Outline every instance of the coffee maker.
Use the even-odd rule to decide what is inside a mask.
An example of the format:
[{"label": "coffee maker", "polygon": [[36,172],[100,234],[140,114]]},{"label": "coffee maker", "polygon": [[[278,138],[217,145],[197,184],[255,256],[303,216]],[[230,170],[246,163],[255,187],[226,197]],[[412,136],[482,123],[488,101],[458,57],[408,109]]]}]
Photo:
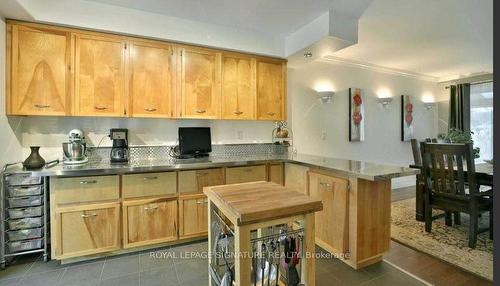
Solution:
[{"label": "coffee maker", "polygon": [[128,129],[119,129],[115,128],[110,130],[110,134],[109,136],[112,141],[112,148],[110,154],[110,159],[111,163],[125,163],[129,161],[128,135]]}]

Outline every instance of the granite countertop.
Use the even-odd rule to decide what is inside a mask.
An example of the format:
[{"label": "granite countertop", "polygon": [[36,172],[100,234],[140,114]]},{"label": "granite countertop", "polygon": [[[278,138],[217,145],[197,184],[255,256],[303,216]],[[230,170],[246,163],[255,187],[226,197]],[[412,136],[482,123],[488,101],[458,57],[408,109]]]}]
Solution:
[{"label": "granite countertop", "polygon": [[96,160],[91,160],[86,164],[77,166],[67,165],[60,163],[52,167],[38,170],[29,171],[23,170],[20,164],[9,167],[5,173],[29,173],[42,176],[85,176],[115,174],[170,171],[174,170],[195,169],[218,167],[223,167],[242,166],[252,164],[260,164],[270,162],[286,162],[293,163],[334,172],[341,175],[360,178],[373,181],[382,180],[418,174],[418,170],[410,168],[352,160],[325,157],[312,155],[287,153],[283,154],[243,155],[232,156],[214,155],[208,157],[193,159],[175,159],[170,157],[162,158],[138,159],[132,158],[129,163],[121,164],[111,164],[108,158]]}]

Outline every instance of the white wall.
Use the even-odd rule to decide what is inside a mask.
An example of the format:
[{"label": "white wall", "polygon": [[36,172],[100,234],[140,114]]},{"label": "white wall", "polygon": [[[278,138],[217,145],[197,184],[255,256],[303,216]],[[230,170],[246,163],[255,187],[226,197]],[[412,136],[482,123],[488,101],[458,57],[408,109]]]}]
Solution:
[{"label": "white wall", "polygon": [[260,122],[253,121],[203,120],[178,120],[162,119],[96,118],[74,117],[40,117],[34,116],[23,119],[21,133],[23,149],[23,156],[29,156],[29,146],[41,146],[40,153],[46,160],[58,158],[62,156],[61,144],[67,141],[67,133],[72,129],[77,128],[84,131],[89,146],[97,146],[102,139],[101,146],[110,146],[111,142],[107,136],[110,128],[129,128],[129,140],[131,145],[172,145],[176,143],[177,137],[177,128],[181,126],[192,126],[211,127],[213,144],[250,143],[266,143],[271,142],[271,135],[275,123],[266,121]]},{"label": "white wall", "polygon": [[5,110],[5,58],[6,36],[5,34],[6,30],[4,19],[0,19],[0,147],[0,168],[2,168],[5,163],[20,161],[22,159],[21,144],[21,125],[23,118],[19,117],[13,117],[7,118]]},{"label": "white wall", "polygon": [[[400,95],[405,94],[414,96],[414,110],[415,138],[422,139],[429,137],[435,137],[437,133],[437,109],[425,110],[421,98],[425,95],[436,95],[438,85],[434,82],[430,82],[343,65],[315,61],[304,65],[300,68],[288,70],[288,88],[289,112],[298,152],[303,153],[359,160],[403,166],[407,166],[413,162],[410,142],[401,142],[401,115],[400,106],[401,102]],[[365,98],[365,142],[348,142],[348,91],[349,87],[357,87],[363,90]],[[336,92],[332,102],[324,104],[318,99],[315,89],[324,87],[329,85]],[[393,96],[393,102],[385,109],[378,104],[376,92],[381,89],[387,89]],[[394,185],[414,184],[414,179],[410,177],[394,182]],[[326,138],[322,139],[322,133],[326,133]]]}]

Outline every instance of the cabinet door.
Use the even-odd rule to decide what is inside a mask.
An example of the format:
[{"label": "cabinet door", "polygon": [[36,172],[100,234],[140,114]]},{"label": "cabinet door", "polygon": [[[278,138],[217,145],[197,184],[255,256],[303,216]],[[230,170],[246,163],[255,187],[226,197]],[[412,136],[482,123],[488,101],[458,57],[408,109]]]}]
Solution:
[{"label": "cabinet door", "polygon": [[347,251],[348,245],[348,193],[347,189],[348,185],[348,180],[323,175],[311,172],[309,174],[309,184],[310,196],[322,200],[323,206],[323,210],[315,214],[315,225],[316,241],[320,246],[337,254],[342,254]]},{"label": "cabinet door", "polygon": [[7,49],[9,54],[7,70],[8,82],[6,86],[10,86],[10,95],[7,102],[7,113],[14,115],[70,115],[71,111],[71,57],[71,37],[69,33],[42,28],[35,28],[13,25],[8,27],[11,47]]},{"label": "cabinet door", "polygon": [[220,54],[210,50],[190,48],[182,48],[181,53],[181,78],[180,83],[182,107],[181,117],[188,118],[199,118],[214,119],[219,117],[220,83]]},{"label": "cabinet door", "polygon": [[177,238],[177,199],[172,200],[143,200],[126,202],[123,206],[123,226],[124,246],[125,248],[152,244],[176,240]]},{"label": "cabinet door", "polygon": [[179,171],[179,194],[194,193],[203,193],[203,187],[209,186],[222,185],[224,184],[224,170],[221,168],[217,168],[213,169],[209,169],[186,171]]},{"label": "cabinet door", "polygon": [[281,163],[277,163],[279,164],[269,164],[269,173],[268,178],[270,182],[273,182],[282,185],[284,184],[283,175],[284,171],[283,170],[283,164]]},{"label": "cabinet door", "polygon": [[308,188],[307,189],[308,172],[309,168],[300,165],[289,163],[284,163],[284,173],[285,178],[284,179],[285,183],[284,183],[286,187],[292,190],[306,194],[307,194]]},{"label": "cabinet door", "polygon": [[203,195],[196,195],[183,198],[179,198],[179,207],[180,227],[179,236],[182,238],[194,237],[207,235],[208,231],[208,199]]},{"label": "cabinet door", "polygon": [[255,103],[256,99],[255,78],[255,59],[249,58],[250,57],[237,56],[223,55],[222,60],[222,118],[225,119],[245,119],[243,120],[255,119]]},{"label": "cabinet door", "polygon": [[57,225],[58,238],[56,255],[58,259],[62,259],[116,250],[120,248],[119,224],[120,212],[118,203],[93,205],[70,208],[61,208],[56,211],[58,220]]},{"label": "cabinet door", "polygon": [[122,175],[122,196],[124,199],[144,197],[161,196],[175,196],[177,191],[177,176],[176,172],[162,172],[158,173],[154,173],[132,174]]},{"label": "cabinet door", "polygon": [[286,64],[281,61],[265,60],[257,59],[257,120],[286,120],[286,107],[285,103],[286,89]]},{"label": "cabinet door", "polygon": [[168,45],[138,42],[133,42],[130,46],[130,65],[129,88],[130,109],[132,117],[161,117],[166,118],[173,117],[174,103],[175,79],[175,59],[173,45]]},{"label": "cabinet door", "polygon": [[125,83],[124,79],[125,73],[125,42],[117,38],[93,36],[89,35],[77,34],[75,37],[75,83],[76,115],[85,116],[124,116],[126,113],[124,102],[124,98]]},{"label": "cabinet door", "polygon": [[258,165],[254,166],[236,167],[226,168],[226,184],[232,184],[250,182],[263,181],[267,181],[266,170],[266,165]]}]

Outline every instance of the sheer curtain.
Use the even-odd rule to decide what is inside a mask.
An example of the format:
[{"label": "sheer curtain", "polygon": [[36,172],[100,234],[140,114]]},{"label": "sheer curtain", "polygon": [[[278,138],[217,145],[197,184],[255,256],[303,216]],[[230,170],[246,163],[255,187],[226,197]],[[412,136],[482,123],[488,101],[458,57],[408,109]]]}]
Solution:
[{"label": "sheer curtain", "polygon": [[470,85],[470,128],[473,133],[472,137],[474,141],[474,146],[480,148],[480,158],[476,160],[483,161],[488,160],[493,158],[493,82],[487,82],[486,83],[474,84]]}]

